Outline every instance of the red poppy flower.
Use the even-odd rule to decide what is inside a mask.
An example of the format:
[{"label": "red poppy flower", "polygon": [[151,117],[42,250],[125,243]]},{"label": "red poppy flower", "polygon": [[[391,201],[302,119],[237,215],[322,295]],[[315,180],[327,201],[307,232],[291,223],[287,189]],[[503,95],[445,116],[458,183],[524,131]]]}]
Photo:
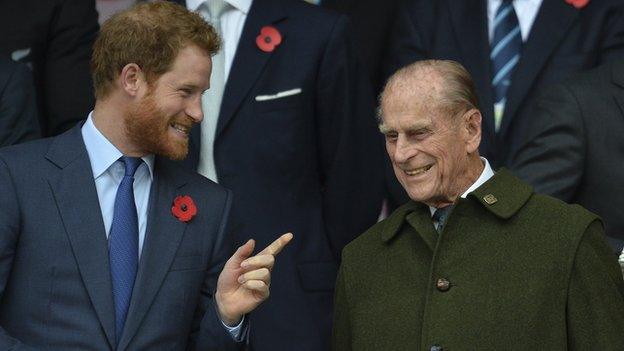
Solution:
[{"label": "red poppy flower", "polygon": [[197,213],[197,209],[191,197],[187,195],[182,196],[178,196],[174,199],[172,208],[171,209],[172,213],[177,219],[181,221],[186,222],[190,221]]},{"label": "red poppy flower", "polygon": [[567,3],[573,6],[578,9],[580,9],[584,7],[588,4],[589,0],[566,0]]},{"label": "red poppy flower", "polygon": [[259,49],[265,52],[272,52],[275,48],[277,46],[281,43],[282,39],[280,32],[276,28],[272,26],[265,26],[261,28],[260,34],[256,38],[256,43]]}]

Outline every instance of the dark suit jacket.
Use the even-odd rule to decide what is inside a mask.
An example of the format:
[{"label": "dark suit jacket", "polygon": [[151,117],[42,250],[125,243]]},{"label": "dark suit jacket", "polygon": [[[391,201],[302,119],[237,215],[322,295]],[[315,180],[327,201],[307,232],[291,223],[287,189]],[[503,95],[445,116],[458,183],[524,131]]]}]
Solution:
[{"label": "dark suit jacket", "polygon": [[348,15],[351,24],[352,36],[355,45],[355,49],[359,56],[363,65],[369,73],[374,89],[376,96],[385,83],[382,68],[382,59],[386,56],[386,52],[389,48],[389,40],[396,17],[396,13],[399,1],[397,0],[385,0],[382,5],[376,0],[321,0],[321,6]]},{"label": "dark suit jacket", "polygon": [[[552,84],[563,80],[574,72],[593,67],[611,60],[624,58],[624,3],[619,0],[592,0],[582,9],[577,9],[562,0],[543,0],[529,36],[523,47],[520,60],[514,71],[501,126],[497,134],[494,130],[492,77],[488,33],[487,0],[407,0],[399,12],[393,46],[388,59],[389,72],[420,59],[449,59],[457,61],[466,67],[472,76],[475,83],[483,117],[481,154],[488,158],[494,168],[509,165],[510,159],[525,139],[526,129],[534,120],[527,107],[540,91]],[[407,201],[405,194],[394,181],[393,189],[398,198]]]},{"label": "dark suit jacket", "polygon": [[533,106],[534,122],[530,127],[526,145],[520,151],[513,160],[512,169],[519,177],[534,185],[536,191],[551,195],[571,203],[577,203],[600,215],[604,220],[607,234],[612,240],[617,253],[621,252],[624,241],[624,141],[622,137],[624,133],[624,60],[582,74],[570,80],[549,89]]},{"label": "dark suit jacket", "polygon": [[0,54],[26,64],[32,69],[36,87],[41,129],[44,136],[56,135],[72,127],[78,121],[85,119],[94,102],[92,83],[89,69],[92,45],[98,32],[98,18],[94,0],[20,0],[18,1],[0,1]]},{"label": "dark suit jacket", "polygon": [[[624,283],[621,270],[605,241],[601,223],[595,215],[578,206],[571,206],[553,198],[533,193],[531,187],[514,177],[509,171],[501,170],[495,176],[457,203],[440,234],[434,229],[428,205],[409,202],[345,247],[337,287],[334,351],[490,350],[624,350]],[[490,204],[483,199],[489,194],[496,196],[497,202]],[[437,284],[439,279],[446,279],[450,285]]]},{"label": "dark suit jacket", "polygon": [[[379,213],[382,195],[382,181],[379,167],[381,150],[373,114],[373,100],[351,50],[345,17],[301,1],[283,0],[255,0],[250,8],[224,92],[216,134],[214,155],[220,184],[232,190],[235,200],[233,209],[241,221],[239,243],[251,237],[257,238],[259,248],[268,245],[280,232],[293,231],[295,239],[280,256],[272,275],[271,298],[251,314],[250,343],[255,350],[328,350],[330,337],[333,290],[341,248],[375,222]],[[268,25],[276,27],[284,38],[272,53],[260,52],[255,41],[262,27]],[[256,101],[255,96],[272,94],[297,88],[302,89],[300,94],[267,101]],[[197,166],[199,131],[197,127],[193,132],[193,153],[186,162],[194,170]]]},{"label": "dark suit jacket", "polygon": [[[79,126],[60,136],[4,148],[0,154],[0,350],[114,350],[115,335],[113,298],[108,256],[108,246],[91,167]],[[123,335],[116,350],[182,350],[186,348],[206,350],[225,350],[235,346],[218,319],[211,296],[216,286],[216,279],[230,250],[224,243],[231,200],[230,193],[215,184],[164,159],[156,157],[150,198],[147,229],[136,280]],[[172,200],[179,195],[191,195],[199,211],[190,222],[178,221],[171,213]]]},{"label": "dark suit jacket", "polygon": [[0,146],[4,146],[18,143],[37,138],[40,135],[35,98],[35,94],[31,74],[27,68],[6,58],[0,58]]}]

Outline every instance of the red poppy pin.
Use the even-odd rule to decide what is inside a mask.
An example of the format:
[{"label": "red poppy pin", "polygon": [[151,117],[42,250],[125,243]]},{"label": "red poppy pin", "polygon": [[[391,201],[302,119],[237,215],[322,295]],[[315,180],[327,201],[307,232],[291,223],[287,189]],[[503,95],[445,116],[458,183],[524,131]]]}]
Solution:
[{"label": "red poppy pin", "polygon": [[567,3],[573,6],[578,9],[580,9],[584,7],[588,4],[589,0],[565,0],[566,2]]},{"label": "red poppy pin", "polygon": [[261,28],[260,34],[256,38],[256,43],[259,49],[265,52],[271,52],[281,43],[282,39],[281,33],[273,26],[265,26]]},{"label": "red poppy pin", "polygon": [[191,197],[187,195],[182,196],[178,196],[174,199],[172,208],[171,209],[173,215],[179,220],[183,222],[187,222],[191,220],[197,213],[197,209]]}]

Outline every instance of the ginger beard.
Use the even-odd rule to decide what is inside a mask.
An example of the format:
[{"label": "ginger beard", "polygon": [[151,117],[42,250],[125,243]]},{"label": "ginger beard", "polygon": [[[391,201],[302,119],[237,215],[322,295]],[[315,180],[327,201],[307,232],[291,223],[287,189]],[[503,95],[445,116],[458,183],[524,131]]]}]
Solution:
[{"label": "ginger beard", "polygon": [[136,105],[129,110],[125,116],[125,126],[128,137],[132,143],[141,149],[145,153],[163,156],[173,160],[182,160],[188,155],[188,137],[180,137],[179,133],[171,131],[171,124],[175,122],[178,124],[187,125],[189,130],[193,123],[191,119],[185,116],[179,117],[173,116],[169,116],[157,105],[151,89],[145,97]]}]

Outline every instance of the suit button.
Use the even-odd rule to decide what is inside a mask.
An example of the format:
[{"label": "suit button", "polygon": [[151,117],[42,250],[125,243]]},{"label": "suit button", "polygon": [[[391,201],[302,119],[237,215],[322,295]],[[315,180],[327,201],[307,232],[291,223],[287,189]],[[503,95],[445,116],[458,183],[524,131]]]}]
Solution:
[{"label": "suit button", "polygon": [[436,287],[439,291],[444,292],[448,291],[450,289],[451,285],[449,281],[447,279],[443,278],[439,278],[436,282]]},{"label": "suit button", "polygon": [[444,350],[442,346],[438,345],[432,345],[430,349],[430,351],[442,351]]}]

